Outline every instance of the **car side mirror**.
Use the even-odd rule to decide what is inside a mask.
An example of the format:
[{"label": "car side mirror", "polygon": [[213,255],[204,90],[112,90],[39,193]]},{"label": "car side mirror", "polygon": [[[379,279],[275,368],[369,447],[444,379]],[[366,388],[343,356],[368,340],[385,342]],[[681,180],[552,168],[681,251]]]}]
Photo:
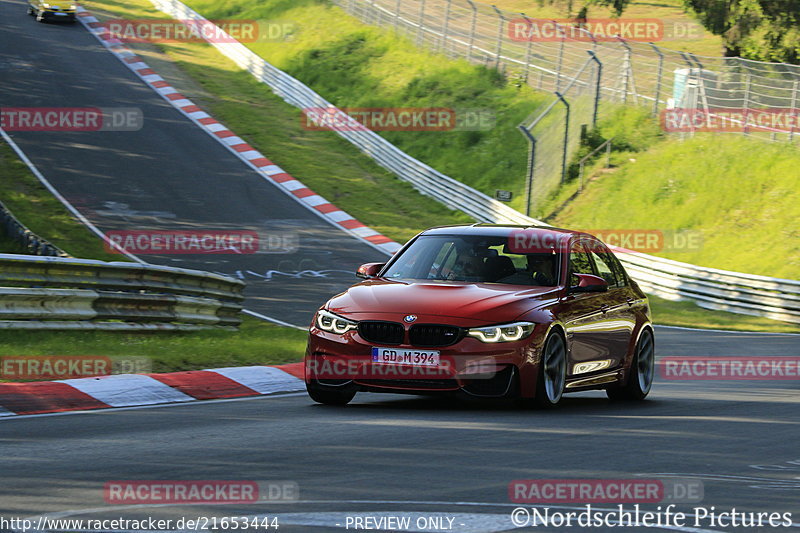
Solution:
[{"label": "car side mirror", "polygon": [[599,292],[606,292],[608,289],[608,284],[606,280],[597,276],[589,274],[577,274],[573,275],[579,279],[578,284],[570,287],[569,292],[572,293]]},{"label": "car side mirror", "polygon": [[379,272],[385,265],[385,263],[367,263],[362,265],[357,269],[356,274],[357,278],[370,279],[376,277]]}]

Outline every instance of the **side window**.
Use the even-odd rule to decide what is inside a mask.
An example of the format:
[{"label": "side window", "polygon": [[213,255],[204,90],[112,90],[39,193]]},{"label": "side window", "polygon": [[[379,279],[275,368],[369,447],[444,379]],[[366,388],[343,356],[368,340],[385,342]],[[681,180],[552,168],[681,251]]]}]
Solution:
[{"label": "side window", "polygon": [[617,287],[623,287],[627,286],[627,283],[624,269],[616,256],[612,253],[603,254],[607,257],[607,262],[614,272],[617,282]]},{"label": "side window", "polygon": [[609,286],[613,288],[617,286],[617,281],[616,276],[611,267],[607,254],[603,253],[591,252],[599,276],[606,280]]},{"label": "side window", "polygon": [[586,250],[586,246],[581,243],[576,243],[571,247],[570,252],[569,266],[570,276],[569,284],[573,284],[577,282],[572,276],[577,273],[590,274],[595,274],[589,257],[590,253]]}]

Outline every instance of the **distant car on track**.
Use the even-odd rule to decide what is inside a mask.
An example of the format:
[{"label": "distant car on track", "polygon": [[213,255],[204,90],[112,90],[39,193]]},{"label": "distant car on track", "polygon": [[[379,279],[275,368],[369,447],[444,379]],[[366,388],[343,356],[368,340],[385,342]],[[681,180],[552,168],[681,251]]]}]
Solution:
[{"label": "distant car on track", "polygon": [[305,364],[307,390],[312,399],[322,404],[347,404],[358,391],[425,394],[455,392],[480,397],[515,397],[521,404],[554,407],[566,392],[605,389],[610,399],[641,400],[649,393],[654,375],[654,338],[647,298],[606,246],[590,234],[553,228],[479,224],[433,228],[418,234],[387,262],[362,265],[356,274],[365,280],[334,297],[317,311],[310,328]]},{"label": "distant car on track", "polygon": [[77,6],[74,2],[66,1],[28,0],[28,14],[36,17],[37,21],[42,22],[53,20],[72,22],[76,21],[76,12]]}]

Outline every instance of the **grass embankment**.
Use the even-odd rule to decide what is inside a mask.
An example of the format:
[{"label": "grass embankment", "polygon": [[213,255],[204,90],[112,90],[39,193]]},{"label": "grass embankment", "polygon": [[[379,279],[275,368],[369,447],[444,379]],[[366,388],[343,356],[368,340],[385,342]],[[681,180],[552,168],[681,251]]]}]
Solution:
[{"label": "grass embankment", "polygon": [[657,228],[663,230],[691,230],[699,233],[698,246],[677,247],[665,255],[681,261],[718,268],[793,279],[800,279],[800,230],[797,225],[800,215],[800,151],[797,147],[753,141],[739,137],[698,136],[684,141],[672,140],[657,143],[644,152],[625,154],[630,158],[613,173],[603,174],[591,184],[552,221],[556,225],[585,228]]}]

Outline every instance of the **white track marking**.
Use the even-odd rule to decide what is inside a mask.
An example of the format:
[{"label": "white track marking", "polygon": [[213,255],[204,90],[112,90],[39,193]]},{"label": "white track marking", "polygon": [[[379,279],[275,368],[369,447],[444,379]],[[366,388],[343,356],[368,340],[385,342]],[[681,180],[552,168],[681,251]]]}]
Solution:
[{"label": "white track marking", "polygon": [[261,394],[272,394],[278,392],[291,392],[305,390],[305,383],[300,379],[278,368],[262,366],[252,366],[250,367],[239,367],[217,368],[211,369],[211,371],[226,377]]},{"label": "white track marking", "polygon": [[192,402],[198,400],[149,376],[134,374],[122,374],[93,378],[85,378],[64,380],[59,382],[64,383],[96,399],[113,407],[124,407],[138,405],[149,405],[161,403],[184,402]]},{"label": "white track marking", "polygon": [[251,316],[283,326],[301,330],[304,331],[308,331],[308,327],[303,327],[288,323],[250,310],[244,310],[242,312]]}]

